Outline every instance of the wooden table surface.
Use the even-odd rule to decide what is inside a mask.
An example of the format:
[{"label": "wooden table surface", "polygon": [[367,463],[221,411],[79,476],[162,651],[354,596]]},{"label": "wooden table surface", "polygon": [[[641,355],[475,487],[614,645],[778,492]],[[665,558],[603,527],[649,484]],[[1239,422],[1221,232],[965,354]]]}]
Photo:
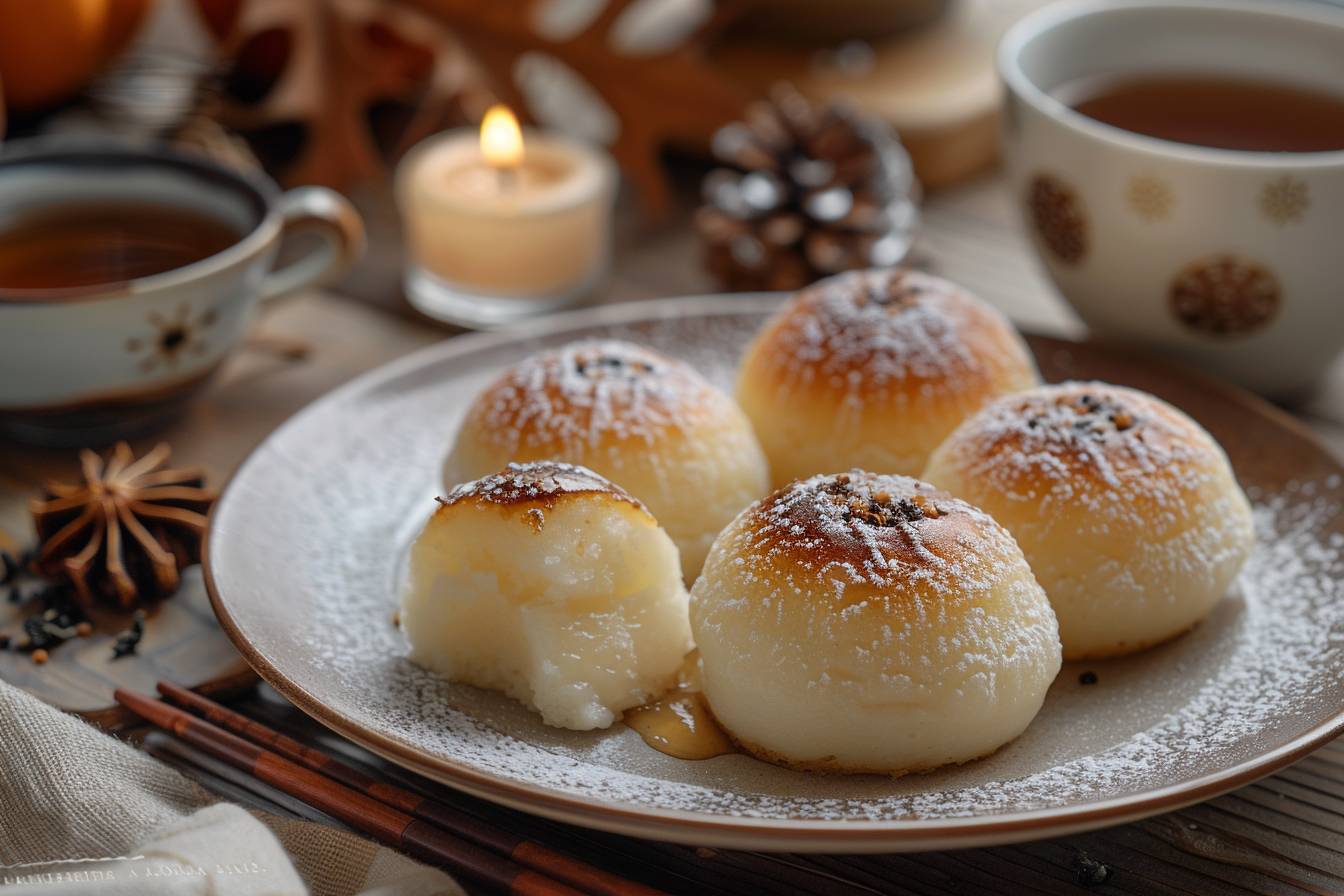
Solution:
[{"label": "wooden table surface", "polygon": [[[1276,775],[1208,803],[1121,827],[1049,841],[986,849],[890,856],[768,856],[644,842],[534,819],[469,798],[405,773],[332,736],[264,688],[234,701],[239,709],[365,763],[392,777],[562,846],[629,876],[676,893],[907,893],[1344,894],[1344,743],[1338,741]],[[370,254],[360,268],[334,289],[295,297],[269,312],[249,347],[232,360],[206,396],[162,437],[173,443],[178,457],[226,478],[256,442],[295,411],[343,380],[454,333],[420,320],[403,305],[397,285],[397,233],[383,196],[357,196],[374,232]],[[929,201],[917,262],[968,287],[1009,314],[1022,328],[1058,335],[1077,335],[1083,328],[1049,286],[1028,249],[999,180],[992,176]],[[650,234],[626,218],[618,239],[617,266],[601,300],[615,301],[707,292],[713,287],[698,265],[695,243],[684,223]],[[1340,456],[1344,456],[1344,365],[1337,365],[1317,395],[1295,410]],[[70,472],[74,455],[0,446],[0,489]],[[193,768],[191,774],[228,796],[285,813],[309,814],[305,807]],[[147,745],[169,761],[184,764],[180,749],[156,736]],[[785,865],[808,873],[785,882],[779,873]],[[301,361],[286,355],[294,348],[307,349]]]}]

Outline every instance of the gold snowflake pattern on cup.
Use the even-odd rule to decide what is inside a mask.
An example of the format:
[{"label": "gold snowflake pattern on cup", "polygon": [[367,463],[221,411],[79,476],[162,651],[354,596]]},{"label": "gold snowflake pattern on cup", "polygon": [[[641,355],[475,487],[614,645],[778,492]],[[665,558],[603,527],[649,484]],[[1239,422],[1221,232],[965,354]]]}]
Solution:
[{"label": "gold snowflake pattern on cup", "polygon": [[1264,328],[1276,314],[1281,303],[1281,291],[1278,280],[1269,269],[1258,263],[1233,254],[1217,254],[1200,259],[1184,267],[1173,280],[1169,290],[1169,307],[1179,322],[1187,328],[1215,336],[1235,336],[1248,334]]},{"label": "gold snowflake pattern on cup", "polygon": [[1047,250],[1063,263],[1072,265],[1081,262],[1088,250],[1088,225],[1084,206],[1076,190],[1061,179],[1053,175],[1042,173],[1036,175],[1029,184],[1026,197],[1028,218]]},{"label": "gold snowflake pattern on cup", "polygon": [[1265,184],[1261,192],[1259,202],[1260,209],[1266,218],[1275,224],[1280,226],[1301,221],[1310,205],[1310,196],[1307,184],[1301,180],[1290,175],[1284,175]]},{"label": "gold snowflake pattern on cup", "polygon": [[207,348],[203,332],[217,321],[217,311],[209,309],[194,315],[188,303],[181,303],[172,317],[167,317],[154,310],[146,318],[155,331],[149,338],[132,337],[125,342],[125,349],[132,354],[145,354],[137,366],[141,372],[148,373],[161,367],[174,368],[185,354],[203,355]]},{"label": "gold snowflake pattern on cup", "polygon": [[1129,181],[1126,191],[1126,199],[1132,210],[1146,221],[1152,222],[1168,219],[1175,202],[1174,192],[1167,182],[1157,177],[1149,175],[1137,175]]}]

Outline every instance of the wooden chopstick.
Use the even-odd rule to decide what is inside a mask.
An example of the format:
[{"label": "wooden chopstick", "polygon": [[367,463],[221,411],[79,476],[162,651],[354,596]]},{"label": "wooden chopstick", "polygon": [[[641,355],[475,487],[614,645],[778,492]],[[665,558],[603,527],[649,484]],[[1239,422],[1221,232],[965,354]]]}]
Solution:
[{"label": "wooden chopstick", "polygon": [[120,689],[113,693],[117,702],[148,722],[166,730],[210,756],[247,771],[260,780],[306,802],[376,840],[432,864],[515,896],[586,896],[579,891],[512,860],[493,853],[287,759],[154,698]]},{"label": "wooden chopstick", "polygon": [[[166,731],[155,729],[144,736],[139,745],[143,751],[171,766],[206,789],[233,803],[272,814],[341,828],[346,827],[340,821],[261,781],[251,774],[220,761],[187,744]],[[139,725],[144,723],[137,717],[126,712]]]},{"label": "wooden chopstick", "polygon": [[164,698],[173,704],[196,713],[215,724],[363,794],[432,824],[442,827],[477,844],[597,896],[665,896],[662,891],[628,880],[539,843],[493,826],[454,807],[377,780],[318,749],[306,745],[196,693],[169,682],[160,681],[157,686]]},{"label": "wooden chopstick", "polygon": [[[304,744],[316,746],[379,780],[440,801],[497,828],[516,831],[572,855],[579,855],[623,875],[655,875],[668,881],[660,886],[670,893],[696,893],[705,896],[740,896],[745,893],[781,896],[812,894],[835,896],[842,892],[878,894],[878,889],[841,878],[819,866],[805,865],[794,855],[722,850],[636,840],[548,821],[453,791],[436,782],[423,780],[414,773],[389,762],[370,769],[367,763],[379,761],[361,748],[332,734],[330,730],[295,708],[267,687],[241,702],[236,711]],[[789,882],[780,884],[781,864]]]}]

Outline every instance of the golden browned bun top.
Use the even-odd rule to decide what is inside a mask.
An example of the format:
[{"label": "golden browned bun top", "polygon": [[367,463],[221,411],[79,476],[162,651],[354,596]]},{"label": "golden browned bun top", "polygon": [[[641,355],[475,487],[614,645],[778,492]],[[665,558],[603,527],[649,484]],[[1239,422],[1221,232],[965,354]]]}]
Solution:
[{"label": "golden browned bun top", "polygon": [[726,398],[688,365],[641,346],[618,340],[584,340],[533,355],[508,370],[479,396],[469,412],[466,429],[506,451],[522,448],[531,453],[582,454],[582,450],[610,441],[642,441],[650,444],[669,429],[688,430],[712,413],[719,412]]},{"label": "golden browned bun top", "polygon": [[440,511],[466,503],[521,509],[531,513],[550,508],[568,496],[585,495],[605,496],[630,505],[647,514],[645,506],[614,483],[586,467],[553,461],[541,461],[526,463],[510,463],[500,472],[455,487],[445,498],[439,498]]},{"label": "golden browned bun top", "polygon": [[913,270],[895,269],[850,272],[825,279],[798,293],[765,330],[756,347],[756,362],[764,365],[770,378],[794,388],[818,387],[860,394],[980,389],[1007,376],[1034,382],[1034,365],[1016,332],[998,312],[948,280]]},{"label": "golden browned bun top", "polygon": [[1024,562],[1011,536],[982,511],[926,483],[908,477],[853,470],[847,473],[820,475],[792,483],[753,505],[737,524],[736,561],[748,577],[785,578],[788,591],[834,597],[841,607],[877,598],[922,596],[955,603],[968,594],[985,591],[1002,578],[1005,564]]},{"label": "golden browned bun top", "polygon": [[961,425],[940,449],[931,464],[949,466],[1002,494],[1027,497],[1062,490],[1075,501],[1109,492],[1132,504],[1135,511],[1145,511],[1149,505],[1178,501],[1208,476],[1223,469],[1226,462],[1221,450],[1202,427],[1176,408],[1145,392],[1099,382],[1067,382],[1000,397]]}]

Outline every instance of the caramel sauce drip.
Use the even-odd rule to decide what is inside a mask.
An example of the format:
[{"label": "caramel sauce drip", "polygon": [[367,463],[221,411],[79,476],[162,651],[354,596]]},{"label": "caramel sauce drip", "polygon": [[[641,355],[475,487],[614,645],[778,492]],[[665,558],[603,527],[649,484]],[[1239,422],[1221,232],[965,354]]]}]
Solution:
[{"label": "caramel sauce drip", "polygon": [[657,701],[626,711],[623,717],[624,723],[639,734],[646,744],[658,751],[679,759],[698,760],[739,752],[713,717],[699,687],[699,651],[694,651],[686,657],[679,675],[677,686]]}]

